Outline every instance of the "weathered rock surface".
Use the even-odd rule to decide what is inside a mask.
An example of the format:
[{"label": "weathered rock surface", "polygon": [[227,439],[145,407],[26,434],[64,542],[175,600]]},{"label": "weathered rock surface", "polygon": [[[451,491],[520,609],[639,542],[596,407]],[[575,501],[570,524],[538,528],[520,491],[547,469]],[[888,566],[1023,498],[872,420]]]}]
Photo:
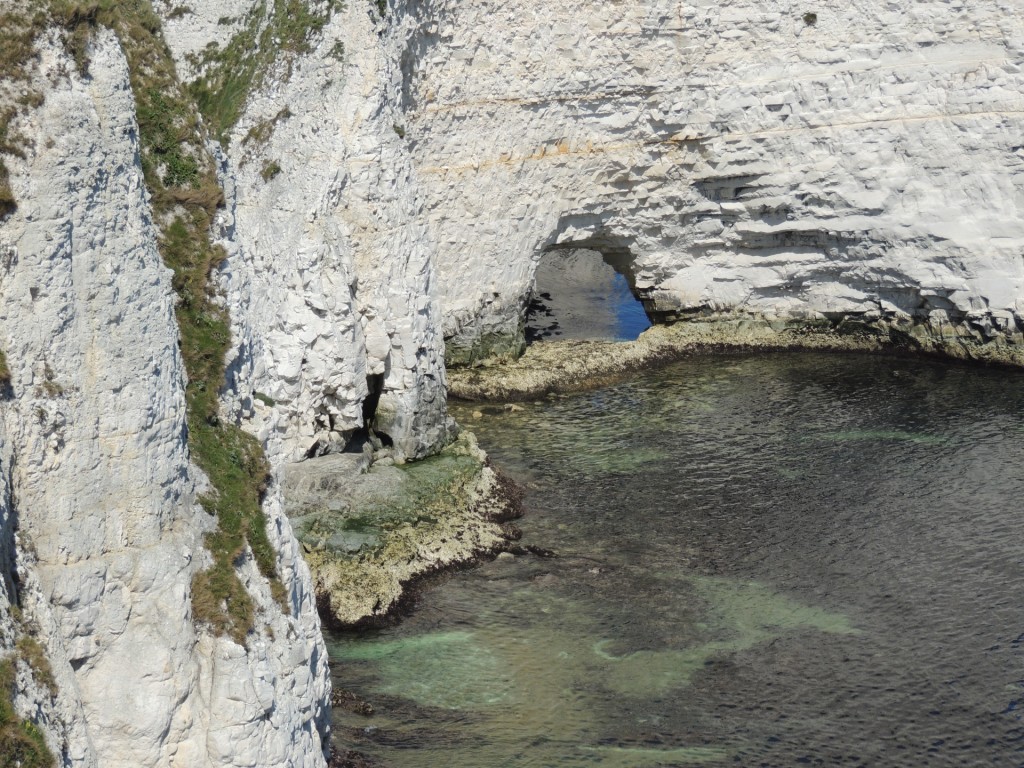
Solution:
[{"label": "weathered rock surface", "polygon": [[1019,138],[1024,130],[1024,21],[1019,5],[1006,1],[982,5],[940,0],[918,3],[861,2],[815,9],[794,2],[571,2],[540,8],[531,0],[470,4],[443,0],[423,6],[413,73],[406,82],[408,127],[432,236],[449,347],[468,347],[489,334],[515,334],[537,261],[551,245],[589,246],[630,259],[639,292],[655,315],[667,319],[736,313],[769,318],[910,318],[952,325],[960,337],[1021,339],[1024,159]]},{"label": "weathered rock surface", "polygon": [[[252,410],[273,453],[289,460],[340,450],[365,420],[363,405],[368,396],[379,401],[370,414],[378,432],[388,435],[399,458],[422,458],[440,449],[454,434],[446,412],[442,333],[432,262],[433,246],[422,218],[417,180],[402,132],[400,59],[409,24],[382,22],[368,4],[352,3],[336,9],[325,28],[311,40],[312,51],[301,58],[284,58],[263,89],[254,94],[237,126],[230,132],[222,173],[229,202],[222,221],[223,243],[231,255],[223,267],[223,279],[239,345],[232,366],[246,416]],[[188,70],[190,54],[224,38],[216,15],[205,12],[168,22],[168,38],[180,67]],[[225,16],[241,19],[253,5],[252,0],[238,0]],[[275,403],[272,413],[249,401],[252,390]]]},{"label": "weathered rock surface", "polygon": [[496,552],[508,544],[509,534],[501,524],[520,515],[517,491],[488,464],[472,434],[464,433],[436,456],[401,466],[382,460],[368,466],[359,460],[360,453],[328,456],[286,466],[284,486],[288,514],[306,551],[320,605],[333,622],[345,625],[379,619],[395,609],[411,581],[445,567],[469,561],[479,554]]},{"label": "weathered rock surface", "polygon": [[241,566],[259,610],[257,631],[245,648],[193,626],[189,593],[192,575],[208,561],[201,539],[213,521],[196,502],[196,473],[190,466],[185,436],[184,372],[179,352],[169,271],[162,265],[139,162],[138,134],[126,62],[112,33],[100,30],[93,44],[91,76],[82,80],[59,42],[41,40],[39,70],[32,83],[44,95],[42,106],[15,125],[27,137],[23,159],[7,158],[19,210],[0,224],[0,340],[12,377],[2,405],[0,524],[7,568],[17,568],[19,582],[8,581],[7,602],[16,596],[24,618],[18,630],[5,610],[4,648],[22,631],[37,635],[44,644],[58,684],[53,699],[28,689],[15,703],[44,728],[62,764],[80,766],[322,765],[328,691],[325,655],[307,573],[276,496],[268,497],[267,510],[279,555],[278,569],[288,592],[290,615],[284,615],[251,562]]},{"label": "weathered rock surface", "polygon": [[[664,320],[700,320],[684,332],[655,329],[622,353],[628,367],[695,343],[785,346],[802,322],[816,330],[814,345],[838,339],[872,348],[891,341],[983,360],[1020,362],[1024,234],[1024,18],[1015,0],[970,5],[953,0],[895,3],[867,0],[814,11],[794,3],[569,0],[561,4],[394,0],[381,19],[376,3],[312,3],[334,11],[303,53],[284,56],[260,80],[220,155],[226,202],[216,232],[229,257],[218,269],[235,336],[222,409],[264,440],[277,477],[264,504],[291,610],[283,616],[251,561],[240,569],[259,606],[259,629],[245,649],[192,626],[188,596],[192,574],[206,562],[201,536],[211,522],[199,506],[184,433],[183,379],[169,275],[161,263],[138,160],[137,129],[124,59],[110,33],[99,33],[85,80],[55,40],[41,42],[39,70],[29,86],[44,95],[43,106],[18,122],[26,157],[5,156],[19,209],[0,223],[0,343],[13,377],[0,394],[0,564],[9,581],[0,603],[0,644],[5,652],[27,633],[45,644],[59,688],[52,697],[22,662],[19,711],[39,723],[68,766],[323,765],[329,686],[310,576],[285,513],[280,481],[302,457],[336,452],[366,426],[390,441],[395,460],[429,457],[452,440],[443,357],[471,362],[520,350],[524,308],[539,261],[551,247],[591,247],[627,266],[650,313]],[[197,75],[197,55],[212,43],[224,46],[262,2],[219,0],[195,8],[162,0],[156,4],[183,79]],[[321,587],[340,598],[333,611],[372,612],[393,600],[407,574],[378,559],[372,589],[333,566],[318,571]],[[448,563],[453,531],[441,531],[419,562]],[[558,361],[580,380],[594,376],[592,352]],[[534,365],[532,391],[555,385]],[[461,541],[456,558],[489,543]],[[6,609],[17,590],[23,621]]]},{"label": "weathered rock surface", "polygon": [[472,401],[510,401],[533,400],[548,394],[578,392],[613,384],[639,372],[692,355],[730,351],[734,352],[795,350],[926,355],[947,357],[980,363],[1024,367],[1024,346],[996,342],[980,343],[955,336],[948,326],[878,321],[870,324],[851,319],[837,324],[821,321],[756,319],[743,315],[651,327],[634,341],[568,340],[533,344],[515,361],[457,369],[449,373],[449,392],[452,397]]}]

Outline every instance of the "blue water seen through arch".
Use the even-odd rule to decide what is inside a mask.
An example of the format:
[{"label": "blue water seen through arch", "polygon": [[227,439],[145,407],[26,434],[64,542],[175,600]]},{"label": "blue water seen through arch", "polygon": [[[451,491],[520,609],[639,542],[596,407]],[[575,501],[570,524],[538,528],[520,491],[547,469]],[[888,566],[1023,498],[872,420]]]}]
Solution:
[{"label": "blue water seen through arch", "polygon": [[528,342],[576,339],[626,341],[635,339],[651,325],[642,304],[633,294],[626,277],[607,263],[601,253],[587,249],[556,251],[546,254],[538,265],[533,296],[527,311],[526,332]]}]

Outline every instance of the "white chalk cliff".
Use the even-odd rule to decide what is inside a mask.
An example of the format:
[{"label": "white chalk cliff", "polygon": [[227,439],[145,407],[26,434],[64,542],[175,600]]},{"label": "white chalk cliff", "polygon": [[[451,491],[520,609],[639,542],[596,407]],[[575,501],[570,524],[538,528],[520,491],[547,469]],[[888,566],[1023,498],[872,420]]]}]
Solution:
[{"label": "white chalk cliff", "polygon": [[28,631],[42,639],[59,685],[54,702],[27,687],[16,702],[24,715],[39,720],[60,763],[75,766],[322,765],[329,689],[324,646],[305,567],[273,489],[264,502],[291,613],[284,615],[250,561],[240,571],[259,609],[258,626],[245,648],[193,626],[189,595],[192,573],[208,563],[201,539],[214,522],[196,501],[198,474],[190,465],[185,437],[184,372],[178,349],[170,275],[156,251],[157,233],[142,180],[133,103],[125,60],[112,33],[104,32],[93,41],[91,77],[81,80],[54,39],[41,39],[36,87],[45,87],[43,104],[17,127],[33,138],[24,159],[8,158],[18,210],[0,225],[0,339],[11,371],[10,394],[2,403],[0,529],[8,562],[15,566],[21,620],[5,612],[3,630],[8,648],[17,634]]},{"label": "white chalk cliff", "polygon": [[516,0],[502,3],[436,3],[419,38],[424,49],[409,89],[408,126],[434,241],[446,332],[459,335],[513,329],[536,262],[551,245],[587,244],[627,258],[639,293],[656,313],[671,317],[735,314],[775,317],[904,317],[956,324],[983,338],[1007,332],[1020,341],[1024,284],[1024,149],[1024,9],[1016,2],[861,2],[824,6],[799,2],[566,2],[552,8]]},{"label": "white chalk cliff", "polygon": [[[929,329],[955,343],[1021,345],[1024,326],[1024,9],[1017,0],[977,4],[940,0],[834,4],[734,2],[394,0],[383,13],[369,0],[309,2],[328,21],[309,36],[310,50],[277,61],[218,150],[225,198],[213,235],[229,255],[216,274],[234,329],[221,411],[263,440],[275,474],[288,462],[341,448],[371,414],[399,461],[435,453],[454,433],[446,411],[444,357],[463,360],[516,349],[536,265],[553,246],[599,249],[627,271],[654,317],[887,322]],[[184,382],[170,274],[157,253],[158,226],[143,182],[135,111],[126,62],[114,34],[101,31],[92,44],[89,77],[80,77],[54,31],[40,38],[32,85],[45,99],[14,124],[26,140],[23,158],[5,155],[18,210],[0,221],[0,341],[12,378],[0,401],[0,560],[8,590],[0,590],[0,649],[28,631],[43,640],[59,691],[49,697],[20,662],[19,714],[39,723],[60,763],[71,766],[320,766],[328,743],[329,679],[310,578],[273,482],[263,504],[290,610],[283,612],[250,558],[239,569],[259,608],[257,626],[244,647],[193,624],[189,596],[192,574],[208,562],[202,536],[214,523],[195,500],[204,480],[191,463],[186,440]],[[214,43],[224,46],[262,0],[160,1],[154,3],[183,82],[198,75],[195,55]],[[16,592],[22,615],[9,610]]]}]

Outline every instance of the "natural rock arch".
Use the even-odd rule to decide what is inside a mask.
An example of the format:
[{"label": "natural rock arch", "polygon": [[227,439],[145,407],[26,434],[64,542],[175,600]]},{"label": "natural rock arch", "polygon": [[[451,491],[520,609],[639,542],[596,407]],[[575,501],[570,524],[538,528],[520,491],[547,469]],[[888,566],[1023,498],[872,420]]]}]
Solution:
[{"label": "natural rock arch", "polygon": [[622,340],[632,339],[653,323],[647,307],[652,306],[637,290],[635,259],[629,248],[620,240],[606,235],[548,245],[534,263],[529,292],[524,303],[526,343],[552,338],[604,338]]}]

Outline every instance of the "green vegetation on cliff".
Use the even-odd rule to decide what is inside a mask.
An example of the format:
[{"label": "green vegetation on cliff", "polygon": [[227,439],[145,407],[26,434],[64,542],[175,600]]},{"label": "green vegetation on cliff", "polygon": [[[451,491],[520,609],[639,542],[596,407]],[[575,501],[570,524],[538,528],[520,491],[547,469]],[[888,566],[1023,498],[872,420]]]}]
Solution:
[{"label": "green vegetation on cliff", "polygon": [[254,605],[234,569],[249,544],[261,573],[269,579],[278,601],[284,603],[284,589],[276,575],[275,557],[260,504],[269,469],[258,441],[236,426],[219,420],[218,392],[224,381],[224,362],[230,343],[230,322],[226,309],[217,303],[210,272],[226,257],[222,249],[210,242],[211,223],[222,196],[195,106],[177,78],[171,54],[161,34],[160,23],[148,0],[104,0],[88,3],[88,13],[65,11],[64,22],[75,27],[73,36],[82,23],[106,25],[117,34],[127,58],[137,105],[143,170],[163,232],[158,245],[165,262],[174,271],[173,284],[178,297],[176,311],[181,337],[181,349],[189,379],[186,391],[190,449],[194,460],[210,479],[215,491],[201,501],[217,517],[218,527],[205,538],[215,564],[195,577],[192,584],[194,617],[241,643],[253,626]]},{"label": "green vegetation on cliff", "polygon": [[17,766],[21,768],[53,768],[55,761],[45,742],[42,732],[30,721],[21,719],[14,710],[13,699],[16,688],[16,670],[13,658],[8,658],[0,661],[0,760],[4,765]]},{"label": "green vegetation on cliff", "polygon": [[36,39],[49,23],[48,15],[42,9],[30,5],[26,9],[0,11],[0,81],[7,81],[0,84],[0,221],[17,209],[16,199],[10,186],[9,172],[4,160],[4,155],[23,156],[22,138],[11,133],[11,122],[21,112],[26,111],[38,104],[38,96],[30,90],[15,97],[12,86],[16,84],[22,86],[29,80],[30,64],[35,55],[34,45]]},{"label": "green vegetation on cliff", "polygon": [[216,137],[222,141],[241,116],[250,93],[263,85],[267,77],[280,65],[283,77],[290,76],[295,56],[311,51],[311,39],[325,27],[335,9],[341,6],[341,0],[262,0],[245,16],[244,27],[223,47],[207,48],[194,62],[203,72],[202,76],[189,86],[198,107]]},{"label": "green vegetation on cliff", "polygon": [[[276,576],[275,554],[268,537],[260,502],[269,470],[258,441],[237,427],[219,420],[218,393],[224,381],[224,360],[230,344],[230,324],[227,312],[217,301],[210,274],[226,255],[210,241],[210,227],[222,197],[212,160],[205,146],[206,136],[192,97],[178,80],[172,56],[162,36],[160,20],[148,0],[39,0],[25,9],[0,15],[0,79],[29,79],[37,38],[50,26],[63,30],[64,41],[82,76],[88,72],[90,47],[99,26],[114,31],[127,58],[139,125],[142,166],[161,233],[158,247],[166,264],[172,269],[182,353],[189,379],[186,391],[189,444],[193,459],[208,476],[215,490],[201,502],[218,520],[217,528],[207,535],[206,543],[215,563],[192,580],[194,618],[241,643],[253,628],[254,606],[235,569],[248,544],[263,575],[269,579],[276,598],[284,605],[284,588]],[[15,108],[0,111],[0,154],[18,152],[18,143],[7,135]],[[0,163],[0,217],[16,209],[7,178],[7,169]]]}]

